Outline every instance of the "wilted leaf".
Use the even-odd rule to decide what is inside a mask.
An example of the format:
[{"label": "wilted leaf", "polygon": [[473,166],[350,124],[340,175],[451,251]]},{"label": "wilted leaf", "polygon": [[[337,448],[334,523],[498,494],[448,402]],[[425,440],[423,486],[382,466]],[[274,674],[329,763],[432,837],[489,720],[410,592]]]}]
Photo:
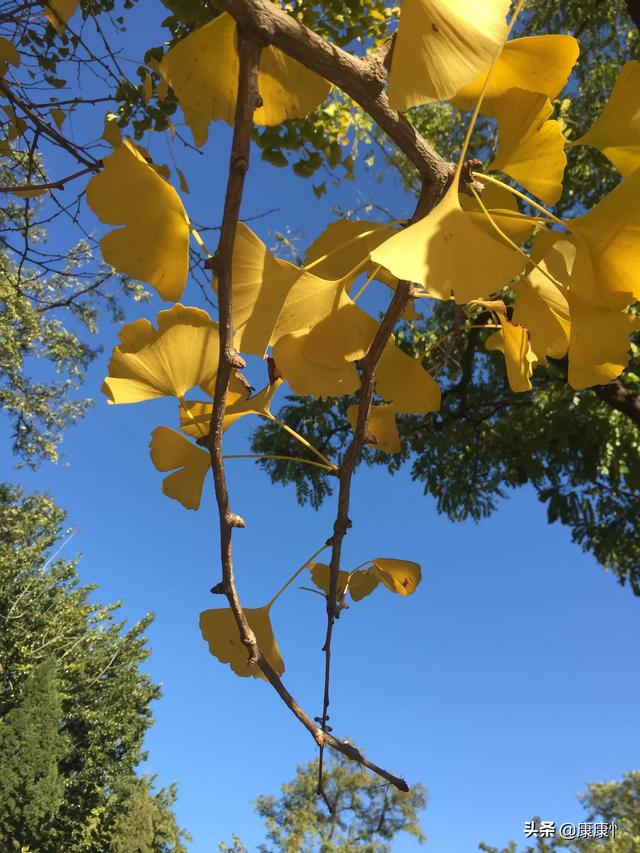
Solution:
[{"label": "wilted leaf", "polygon": [[[223,663],[228,663],[236,674],[243,677],[251,676],[264,679],[265,677],[257,665],[248,666],[248,651],[242,643],[239,630],[231,609],[204,610],[200,615],[200,627],[203,637],[208,644],[210,652]],[[245,609],[244,614],[254,634],[259,647],[271,667],[279,675],[283,674],[285,667],[271,626],[269,606],[256,609]]]},{"label": "wilted leaf", "polygon": [[11,42],[0,36],[0,77],[4,77],[8,69],[9,64],[15,67],[18,67],[20,63],[20,56],[16,48]]},{"label": "wilted leaf", "polygon": [[556,273],[554,259],[557,251],[554,247],[538,265],[543,269],[535,268],[515,286],[516,300],[513,315],[513,321],[529,330],[531,347],[538,359],[539,363],[545,363],[547,355],[553,358],[562,358],[567,352],[569,343],[570,327],[569,307],[566,299],[559,288],[553,284],[543,270],[552,276]]},{"label": "wilted leaf", "polygon": [[100,242],[105,262],[112,265],[116,270],[153,285],[163,299],[176,301],[183,292],[188,271],[190,224],[181,200],[174,188],[164,180],[129,141],[125,140],[114,153],[104,159],[104,170],[89,181],[86,200],[101,222],[126,227],[109,232]]},{"label": "wilted leaf", "polygon": [[518,324],[510,322],[503,315],[497,314],[502,330],[494,333],[486,341],[486,349],[490,351],[495,350],[501,351],[504,355],[507,374],[510,388],[515,392],[522,392],[532,390],[531,380],[533,364],[537,359],[531,348],[528,330]]},{"label": "wilted leaf", "polygon": [[[328,596],[330,586],[330,566],[326,564],[317,562],[310,562],[308,566],[311,575],[311,579],[314,584]],[[344,594],[346,585],[349,578],[349,573],[339,569],[337,584],[337,599],[340,600]]]},{"label": "wilted leaf", "polygon": [[66,118],[66,114],[63,110],[53,107],[55,108],[50,109],[50,113],[58,129],[62,129],[61,128]]},{"label": "wilted leaf", "polygon": [[392,558],[373,558],[373,567],[380,581],[390,590],[403,596],[409,595],[413,593],[421,581],[421,570],[420,565],[414,562]]},{"label": "wilted leaf", "polygon": [[404,0],[392,58],[389,87],[389,99],[392,107],[402,111],[421,104],[448,99],[491,64],[504,42],[507,30],[505,20],[510,5],[508,0],[489,0],[479,3],[468,0]]}]

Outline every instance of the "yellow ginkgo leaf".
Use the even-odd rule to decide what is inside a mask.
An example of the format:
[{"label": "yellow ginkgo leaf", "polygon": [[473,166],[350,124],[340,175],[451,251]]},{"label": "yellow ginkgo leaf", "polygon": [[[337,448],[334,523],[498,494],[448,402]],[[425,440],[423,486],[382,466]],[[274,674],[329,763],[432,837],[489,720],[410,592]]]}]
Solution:
[{"label": "yellow ginkgo leaf", "polygon": [[[325,594],[329,594],[330,584],[330,566],[326,564],[317,562],[310,562],[308,566],[311,575],[311,579],[315,586],[322,590]],[[339,600],[343,597],[347,583],[350,577],[349,573],[341,570],[338,571],[337,591],[337,599]]]},{"label": "yellow ginkgo leaf", "polygon": [[640,168],[618,185],[595,206],[583,216],[566,222],[567,227],[586,244],[591,259],[599,301],[606,307],[621,309],[640,297],[640,253],[638,249],[640,238]]},{"label": "yellow ginkgo leaf", "polygon": [[156,468],[160,471],[175,471],[163,480],[162,489],[165,495],[180,502],[186,509],[199,510],[204,479],[210,467],[210,454],[196,446],[177,432],[167,427],[158,427],[153,431],[150,446],[150,456]]},{"label": "yellow ginkgo leaf", "polygon": [[153,92],[153,82],[150,74],[145,70],[144,73],[142,85],[143,91],[143,99],[144,103],[148,103],[152,96]]},{"label": "yellow ginkgo leaf", "polygon": [[379,325],[373,318],[355,304],[342,290],[339,295],[337,306],[329,316],[322,320],[309,331],[304,343],[304,354],[309,359],[327,367],[340,368],[346,363],[362,359],[370,347]]},{"label": "yellow ginkgo leaf", "polygon": [[[489,183],[484,188],[481,195],[482,202],[495,223],[513,242],[520,244],[527,240],[533,232],[537,223],[521,213],[518,204],[517,197],[505,188]],[[462,210],[466,212],[474,225],[484,231],[494,239],[504,243],[474,197],[465,193],[459,193],[459,199]]]},{"label": "yellow ginkgo leaf", "polygon": [[640,167],[640,62],[632,60],[624,65],[609,98],[597,120],[585,135],[570,144],[575,145],[588,145],[599,149],[613,164],[623,176],[627,176]]},{"label": "yellow ginkgo leaf", "polygon": [[376,589],[380,582],[380,578],[374,567],[364,570],[354,571],[350,576],[348,589],[352,599],[355,601],[359,601],[370,594]]},{"label": "yellow ginkgo leaf", "polygon": [[66,114],[63,110],[53,107],[55,108],[50,109],[50,114],[52,117],[57,128],[60,130],[66,118]]},{"label": "yellow ginkgo leaf", "polygon": [[[228,608],[207,610],[200,614],[200,627],[203,637],[208,644],[210,652],[223,663],[228,663],[237,675],[245,677],[251,676],[264,679],[265,677],[257,664],[248,666],[248,651],[241,641],[240,633],[232,611]],[[245,617],[255,636],[258,646],[269,664],[278,675],[282,675],[285,668],[271,625],[269,606],[244,610]]]},{"label": "yellow ginkgo leaf", "polygon": [[515,250],[502,243],[474,224],[473,218],[461,209],[455,180],[441,201],[427,216],[393,236],[373,251],[370,258],[376,263],[380,263],[399,279],[415,282],[436,298],[447,300],[453,295],[457,303],[463,304],[473,299],[486,297],[506,285],[524,267],[525,261]]},{"label": "yellow ginkgo leaf", "polygon": [[536,196],[546,203],[552,205],[558,201],[562,193],[562,183],[567,160],[564,152],[565,142],[559,123],[549,119],[553,109],[547,97],[519,89],[511,89],[501,99],[498,120],[500,146],[497,155],[490,168],[498,169],[507,174]]},{"label": "yellow ginkgo leaf", "polygon": [[236,346],[241,352],[264,356],[268,346],[276,344],[281,337],[307,331],[329,316],[340,305],[349,301],[344,292],[351,279],[329,281],[272,256],[262,241],[244,223],[238,223],[232,263],[233,301],[233,323],[236,334]]},{"label": "yellow ginkgo leaf", "polygon": [[176,169],[178,176],[180,189],[182,193],[189,194],[190,192],[189,185],[183,172],[178,167]]},{"label": "yellow ginkgo leaf", "polygon": [[[553,100],[564,87],[579,55],[579,44],[573,36],[549,34],[514,39],[506,43],[492,73],[482,102],[481,111],[486,115],[494,115],[501,98],[509,89],[516,88],[545,95]],[[453,105],[461,109],[474,109],[488,73],[484,73],[463,88],[451,100]]]},{"label": "yellow ginkgo leaf", "polygon": [[567,300],[558,287],[553,284],[543,270],[552,275],[550,262],[546,258],[538,263],[542,269],[535,268],[515,286],[516,300],[513,315],[514,323],[525,327],[529,332],[532,351],[536,354],[539,363],[545,363],[546,357],[561,358],[567,353],[571,324]]},{"label": "yellow ginkgo leaf", "polygon": [[[401,445],[396,422],[396,407],[392,404],[378,404],[371,407],[368,423],[368,431],[374,441],[367,442],[376,449],[391,454],[401,452]],[[355,431],[357,421],[358,405],[352,405],[347,408],[347,418]]]},{"label": "yellow ginkgo leaf", "polygon": [[[165,55],[159,66],[160,72],[176,94],[193,135],[195,146],[201,147],[207,140],[209,123],[221,119],[234,125],[239,63],[235,20],[227,13],[223,13],[181,40]],[[258,79],[258,87],[263,103],[254,113],[254,123],[261,125],[276,125],[288,119],[304,117],[324,100],[331,87],[328,82],[272,46],[265,46],[262,51]],[[212,56],[216,57],[215,63],[210,60]]]},{"label": "yellow ginkgo leaf", "polygon": [[508,0],[487,0],[479,4],[472,0],[404,0],[393,52],[389,86],[389,99],[392,107],[402,111],[421,104],[448,99],[490,65],[503,45],[507,32],[505,18],[510,5]]},{"label": "yellow ginkgo leaf", "polygon": [[[270,416],[270,404],[278,388],[282,383],[282,379],[276,379],[273,383],[267,386],[258,393],[252,396],[248,395],[246,388],[232,381],[228,390],[223,425],[224,432],[237,421],[248,415],[261,415],[266,417]],[[184,401],[180,407],[180,427],[183,432],[196,438],[201,438],[209,435],[213,403],[198,401]]]},{"label": "yellow ginkgo leaf", "polygon": [[[560,239],[554,244],[555,262],[549,266],[555,278],[565,286],[570,311],[571,323],[568,357],[569,362],[568,379],[570,385],[578,390],[610,382],[622,373],[629,361],[629,335],[640,328],[640,318],[630,314],[607,293],[603,294],[596,277],[591,252],[581,237],[577,236],[570,240]],[[544,260],[553,256],[549,253]]]},{"label": "yellow ginkgo leaf", "polygon": [[423,368],[419,359],[412,358],[397,347],[392,339],[386,346],[378,365],[376,375],[376,391],[386,400],[392,402],[398,413],[419,413],[424,414],[439,410],[441,402],[440,390],[437,381]]},{"label": "yellow ginkgo leaf", "polygon": [[114,349],[109,364],[109,372],[102,389],[110,403],[131,403],[164,396],[183,397],[186,392],[197,385],[211,382],[217,371],[219,351],[218,324],[212,321],[207,313],[200,309],[177,304],[170,309],[158,312],[158,331],[146,319],[139,320],[125,326],[120,333],[121,344]]},{"label": "yellow ginkgo leaf", "polygon": [[181,200],[174,188],[164,180],[129,141],[125,140],[114,153],[104,159],[104,170],[92,178],[87,187],[87,202],[102,223],[126,226],[110,232],[100,240],[104,261],[112,265],[116,270],[153,285],[163,299],[173,301],[178,300],[184,289],[188,272],[190,224]]},{"label": "yellow ginkgo leaf", "polygon": [[373,558],[373,566],[379,579],[388,589],[403,596],[409,595],[413,593],[421,581],[421,566],[415,562],[391,558]]},{"label": "yellow ginkgo leaf", "polygon": [[122,137],[121,130],[117,123],[117,116],[112,113],[107,113],[105,117],[103,132],[101,138],[108,142],[116,150],[122,143]]},{"label": "yellow ginkgo leaf", "polygon": [[511,322],[501,314],[497,314],[502,328],[487,339],[485,344],[487,351],[498,350],[504,354],[505,363],[509,385],[513,392],[522,392],[532,390],[531,379],[534,364],[537,358],[531,347],[528,330],[521,326]]},{"label": "yellow ginkgo leaf", "polygon": [[354,393],[360,386],[359,375],[354,363],[345,361],[342,366],[335,368],[325,366],[308,358],[304,352],[307,332],[281,336],[273,348],[273,357],[279,373],[287,382],[294,393],[302,396],[311,395],[319,398],[336,397]]},{"label": "yellow ginkgo leaf", "polygon": [[20,188],[14,189],[7,191],[14,195],[23,198],[31,198],[40,196],[45,194],[49,191],[48,188],[40,188],[36,186],[32,186],[28,188]]},{"label": "yellow ginkgo leaf", "polygon": [[16,48],[13,43],[2,37],[0,37],[0,78],[5,76],[8,69],[9,65],[13,65],[14,67],[18,67],[20,63],[20,56]]},{"label": "yellow ginkgo leaf", "polygon": [[64,31],[67,21],[71,18],[79,4],[79,0],[47,0],[47,5],[43,13],[53,28],[60,34]]},{"label": "yellow ginkgo leaf", "polygon": [[569,351],[569,363],[568,380],[570,385],[578,390],[610,382],[619,376],[628,364],[630,355],[629,348],[629,334],[640,329],[640,318],[623,311],[613,310],[596,305],[573,294],[569,294],[572,321]]},{"label": "yellow ginkgo leaf", "polygon": [[[313,274],[325,279],[336,280],[346,276],[363,262],[375,248],[395,233],[396,227],[392,225],[358,220],[339,220],[330,224],[308,248],[305,258],[305,266],[312,265]],[[367,268],[367,275],[373,271],[370,263]]]}]

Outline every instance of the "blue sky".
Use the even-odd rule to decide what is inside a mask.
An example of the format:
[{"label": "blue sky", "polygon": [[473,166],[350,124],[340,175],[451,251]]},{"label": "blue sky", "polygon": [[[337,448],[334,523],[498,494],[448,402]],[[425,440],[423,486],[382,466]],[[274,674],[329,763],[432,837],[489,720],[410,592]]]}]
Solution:
[{"label": "blue sky", "polygon": [[[430,800],[423,821],[429,849],[444,853],[473,850],[481,840],[498,845],[512,837],[521,842],[524,822],[535,814],[559,822],[580,820],[582,812],[574,797],[590,781],[613,779],[640,765],[636,710],[640,705],[638,600],[571,542],[567,529],[546,523],[545,511],[528,488],[514,493],[488,521],[454,524],[442,517],[405,469],[391,479],[383,469],[358,471],[351,501],[353,526],[344,543],[344,569],[381,555],[419,561],[424,578],[415,595],[405,600],[382,589],[344,613],[335,631],[331,716],[335,734],[352,739],[376,762],[428,788]],[[148,669],[164,690],[148,740],[148,769],[163,783],[179,781],[178,817],[193,835],[192,853],[206,853],[237,832],[252,851],[264,836],[250,803],[261,793],[274,792],[314,755],[314,743],[264,682],[238,678],[209,654],[197,628],[199,611],[221,604],[208,590],[219,579],[216,514],[210,482],[199,513],[189,512],[161,495],[161,477],[148,458],[149,433],[158,425],[176,425],[174,401],[108,408],[99,391],[116,333],[105,321],[101,339],[105,352],[88,373],[86,392],[97,401],[84,421],[65,436],[63,463],[16,473],[5,459],[0,476],[52,493],[77,530],[65,556],[82,551],[81,580],[98,583],[100,600],[123,599],[130,622],[153,610]],[[232,505],[248,522],[233,538],[239,590],[245,606],[261,606],[330,533],[336,504],[330,499],[319,512],[297,506],[293,490],[275,486],[249,460],[228,462]],[[331,204],[353,207],[370,199],[402,216],[412,208],[392,173],[380,185],[364,172],[317,202],[310,183],[253,158],[242,212],[248,217],[277,206],[279,211],[251,224],[269,244],[275,230],[294,225],[306,246],[332,218]],[[273,608],[272,619],[286,666],[285,683],[312,717],[321,712],[324,602],[295,584]],[[203,158],[175,149],[193,192],[185,201],[193,219],[214,225],[221,221],[229,130],[215,124]],[[132,15],[127,56],[142,55],[150,33],[164,11],[160,4],[145,4]],[[244,421],[226,435],[226,452],[246,452],[250,427]],[[153,316],[163,303],[132,307],[128,317]],[[413,841],[399,837],[393,848],[401,853],[419,849]],[[190,282],[183,301],[201,305],[199,290]],[[95,113],[75,126],[80,137],[97,121]],[[106,231],[87,211],[86,220],[98,236]],[[160,161],[167,156],[163,141],[155,148]],[[59,232],[54,239],[73,241],[71,232]],[[50,173],[64,165],[51,155]]]}]

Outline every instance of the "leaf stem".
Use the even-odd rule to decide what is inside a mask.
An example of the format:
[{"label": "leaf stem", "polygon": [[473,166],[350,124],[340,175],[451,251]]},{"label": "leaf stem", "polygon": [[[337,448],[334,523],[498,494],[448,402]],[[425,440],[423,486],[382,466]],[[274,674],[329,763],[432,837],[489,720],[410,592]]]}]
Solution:
[{"label": "leaf stem", "polygon": [[284,455],[270,454],[226,454],[222,457],[225,459],[270,459],[288,461],[292,461],[310,465],[326,470],[331,471],[335,469],[323,463],[318,462],[301,457]]},{"label": "leaf stem", "polygon": [[566,287],[558,281],[546,270],[535,261],[503,231],[495,221],[483,203],[480,196],[471,184],[470,188],[483,213],[497,233],[513,248],[527,260],[527,264],[537,269],[544,275],[561,291],[567,293]]},{"label": "leaf stem", "polygon": [[460,175],[470,141],[488,85],[494,72],[496,66],[501,56],[508,38],[524,5],[525,0],[520,0],[510,20],[505,37],[504,43],[496,55],[488,71],[483,84],[465,135],[456,171],[456,176]]},{"label": "leaf stem", "polygon": [[262,415],[276,423],[289,434],[317,456],[330,470],[334,471],[338,470],[337,466],[333,463],[317,449],[307,440],[292,428],[271,413],[266,413]]},{"label": "leaf stem", "polygon": [[312,561],[324,550],[329,546],[326,542],[308,558],[305,561],[291,576],[272,598],[266,606],[268,610],[282,594],[289,587],[308,565]]},{"label": "leaf stem", "polygon": [[515,188],[500,180],[489,175],[481,173],[473,172],[472,175],[475,179],[477,177],[483,180],[486,180],[495,185],[503,188],[520,198],[541,212],[547,217],[558,224],[566,228],[565,222],[549,211],[543,206]]},{"label": "leaf stem", "polygon": [[354,304],[358,300],[368,287],[378,273],[382,265],[377,265],[373,271],[359,290],[354,297],[352,297]]}]

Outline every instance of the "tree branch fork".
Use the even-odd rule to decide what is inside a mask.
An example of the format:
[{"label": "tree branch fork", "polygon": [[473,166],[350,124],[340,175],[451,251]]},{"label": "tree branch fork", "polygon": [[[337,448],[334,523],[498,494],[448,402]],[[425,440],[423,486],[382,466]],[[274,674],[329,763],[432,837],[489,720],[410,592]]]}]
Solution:
[{"label": "tree branch fork", "polygon": [[375,388],[375,374],[380,357],[413,292],[411,283],[400,282],[368,353],[361,363],[363,372],[355,433],[338,473],[340,488],[337,514],[331,541],[331,586],[327,602],[327,625],[325,691],[322,716],[317,724],[308,716],[289,692],[260,649],[247,619],[236,589],[232,553],[232,533],[234,528],[244,526],[244,522],[231,508],[223,457],[223,426],[226,396],[231,375],[242,360],[233,345],[232,308],[232,258],[246,175],[249,165],[254,111],[260,103],[258,88],[258,68],[265,32],[259,24],[247,28],[244,19],[238,18],[239,71],[237,103],[222,226],[218,248],[212,265],[217,278],[220,344],[219,363],[213,401],[213,412],[209,437],[209,446],[219,519],[222,578],[211,592],[224,594],[233,613],[243,644],[247,650],[249,664],[256,664],[286,705],[313,737],[322,754],[327,745],[377,774],[401,790],[409,790],[406,781],[370,761],[349,741],[337,738],[327,729],[331,634],[337,612],[335,599],[342,541],[350,524],[348,517],[351,481],[360,453],[368,435],[368,418]]}]

